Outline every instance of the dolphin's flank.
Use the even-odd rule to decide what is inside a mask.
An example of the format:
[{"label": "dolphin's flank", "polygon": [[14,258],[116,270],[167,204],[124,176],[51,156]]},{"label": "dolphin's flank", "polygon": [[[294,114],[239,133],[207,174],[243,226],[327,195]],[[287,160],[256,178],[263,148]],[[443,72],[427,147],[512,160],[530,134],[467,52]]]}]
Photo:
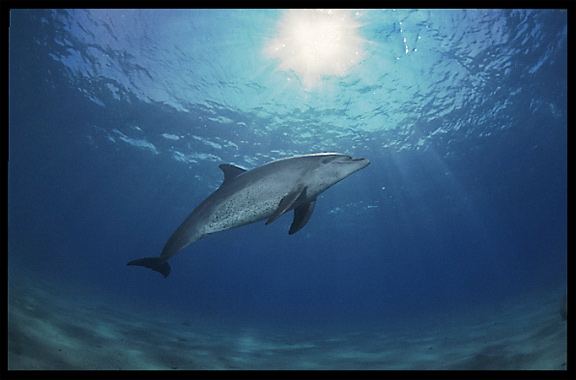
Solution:
[{"label": "dolphin's flank", "polygon": [[369,164],[369,160],[364,158],[354,159],[347,155],[335,153],[319,153],[276,160],[250,170],[246,170],[230,164],[221,164],[220,168],[224,174],[224,181],[218,189],[198,205],[167,241],[160,256],[143,258],[131,261],[126,264],[145,267],[161,273],[166,278],[170,272],[170,267],[167,261],[186,246],[210,234],[267,219],[266,225],[272,222],[285,213],[294,210],[294,218],[288,234],[294,234],[306,225],[313,212],[317,196],[336,183]]}]

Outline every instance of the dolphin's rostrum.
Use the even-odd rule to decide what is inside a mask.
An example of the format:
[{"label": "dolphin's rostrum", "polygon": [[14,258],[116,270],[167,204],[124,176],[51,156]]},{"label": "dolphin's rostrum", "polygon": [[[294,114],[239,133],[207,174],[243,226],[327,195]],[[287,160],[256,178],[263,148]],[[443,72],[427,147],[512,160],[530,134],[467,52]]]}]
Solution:
[{"label": "dolphin's rostrum", "polygon": [[288,234],[294,234],[306,225],[313,211],[317,196],[334,184],[369,164],[369,160],[362,158],[354,159],[347,155],[336,153],[321,153],[293,157],[276,160],[250,170],[246,170],[230,164],[219,165],[224,174],[224,181],[218,189],[198,205],[167,241],[160,256],[143,258],[132,261],[126,264],[146,267],[156,271],[167,277],[171,271],[167,261],[186,246],[210,234],[267,219],[266,225],[272,222],[285,213],[294,210],[294,218]]}]

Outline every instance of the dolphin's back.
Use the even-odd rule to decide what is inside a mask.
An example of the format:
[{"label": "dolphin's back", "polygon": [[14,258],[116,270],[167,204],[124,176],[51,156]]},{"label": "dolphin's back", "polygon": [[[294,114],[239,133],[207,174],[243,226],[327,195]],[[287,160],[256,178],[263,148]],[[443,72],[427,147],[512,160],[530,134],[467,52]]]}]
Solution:
[{"label": "dolphin's back", "polygon": [[293,186],[294,179],[303,178],[305,170],[288,162],[274,162],[245,172],[230,181],[225,181],[220,188],[208,197],[199,207],[202,213],[203,225],[201,232],[202,236],[256,222],[269,218],[278,207],[280,200],[285,196],[289,186]]}]

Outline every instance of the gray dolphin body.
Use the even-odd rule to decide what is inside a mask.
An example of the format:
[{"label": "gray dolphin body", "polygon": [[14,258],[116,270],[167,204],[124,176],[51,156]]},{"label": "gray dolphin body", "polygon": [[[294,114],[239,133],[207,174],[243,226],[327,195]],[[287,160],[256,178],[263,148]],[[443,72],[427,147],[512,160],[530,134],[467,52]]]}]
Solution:
[{"label": "gray dolphin body", "polygon": [[143,258],[132,261],[126,264],[146,267],[156,271],[167,277],[171,271],[167,261],[186,246],[210,234],[267,219],[267,225],[285,213],[294,210],[294,219],[288,234],[293,234],[300,230],[308,221],[314,209],[317,196],[336,183],[370,164],[369,160],[364,158],[354,159],[347,155],[335,153],[322,153],[292,157],[276,160],[250,170],[246,170],[230,164],[219,165],[224,174],[224,181],[219,188],[198,205],[167,241],[160,256]]}]

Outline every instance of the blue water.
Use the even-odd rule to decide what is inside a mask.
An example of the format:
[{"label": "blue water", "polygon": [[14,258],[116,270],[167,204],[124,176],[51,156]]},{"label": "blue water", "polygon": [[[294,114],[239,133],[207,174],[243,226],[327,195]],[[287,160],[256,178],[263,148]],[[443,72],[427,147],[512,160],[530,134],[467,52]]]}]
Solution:
[{"label": "blue water", "polygon": [[[277,33],[283,10],[15,10],[11,12],[8,195],[8,273],[11,278],[26,277],[53,282],[84,295],[135,308],[182,312],[211,319],[258,325],[368,325],[410,316],[440,313],[522,297],[533,292],[567,287],[567,10],[486,10],[372,10],[351,12],[364,43],[362,59],[343,76],[325,76],[314,86],[308,86],[296,72],[279,68],[279,60],[262,53]],[[287,233],[293,217],[287,214],[268,226],[261,222],[212,235],[189,246],[171,260],[172,272],[167,279],[147,269],[125,266],[131,259],[159,255],[166,240],[195,207],[222,183],[221,163],[231,163],[249,169],[278,158],[319,152],[337,152],[370,159],[371,164],[321,194],[310,222],[293,237]]]}]

